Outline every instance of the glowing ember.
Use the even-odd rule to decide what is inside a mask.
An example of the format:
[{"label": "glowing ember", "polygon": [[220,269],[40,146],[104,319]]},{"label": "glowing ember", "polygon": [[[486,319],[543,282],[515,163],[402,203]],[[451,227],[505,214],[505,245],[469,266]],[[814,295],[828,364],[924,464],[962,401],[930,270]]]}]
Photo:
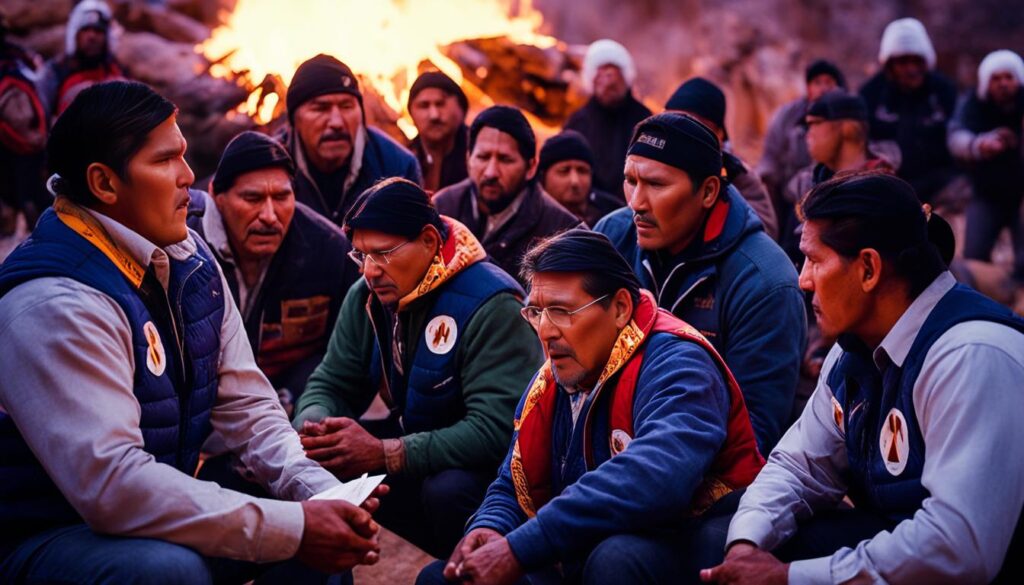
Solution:
[{"label": "glowing ember", "polygon": [[[299,64],[318,53],[330,54],[341,60],[370,83],[395,112],[403,112],[409,88],[417,75],[420,63],[426,60],[465,86],[459,66],[441,53],[440,47],[465,39],[505,36],[516,42],[543,47],[555,46],[556,39],[538,33],[543,16],[532,7],[530,0],[332,0],[239,0],[234,11],[199,50],[212,60],[222,59],[210,69],[217,77],[230,77],[233,72],[248,71],[250,86],[259,83],[267,74],[278,74],[286,84]],[[270,94],[258,105],[259,93],[255,91],[246,104],[246,111],[263,123],[268,122],[278,101],[277,95]],[[407,136],[415,132],[407,116],[398,123]]]}]

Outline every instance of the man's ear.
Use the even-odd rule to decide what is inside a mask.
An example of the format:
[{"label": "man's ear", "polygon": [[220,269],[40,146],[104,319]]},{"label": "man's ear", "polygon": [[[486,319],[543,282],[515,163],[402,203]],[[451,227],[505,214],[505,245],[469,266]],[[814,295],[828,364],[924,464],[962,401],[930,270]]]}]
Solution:
[{"label": "man's ear", "polygon": [[421,234],[423,245],[435,254],[439,253],[442,240],[440,233],[435,226],[429,224],[423,227],[423,230]]},{"label": "man's ear", "polygon": [[114,205],[117,201],[117,187],[120,181],[117,175],[112,168],[103,163],[94,162],[89,165],[86,170],[87,180],[88,187],[93,195],[101,202],[107,205]]},{"label": "man's ear", "polygon": [[705,179],[700,188],[701,205],[705,209],[710,209],[717,201],[722,187],[721,178],[714,176]]},{"label": "man's ear", "polygon": [[528,181],[532,179],[535,175],[537,171],[539,163],[539,157],[535,156],[527,161],[527,170],[524,178]]},{"label": "man's ear", "polygon": [[633,300],[627,289],[621,287],[612,298],[612,305],[615,324],[617,329],[623,329],[631,320],[634,308]]},{"label": "man's ear", "polygon": [[879,253],[874,249],[867,248],[862,250],[859,254],[856,264],[856,268],[860,273],[860,279],[863,292],[868,293],[878,288],[881,279],[882,267],[882,260]]}]

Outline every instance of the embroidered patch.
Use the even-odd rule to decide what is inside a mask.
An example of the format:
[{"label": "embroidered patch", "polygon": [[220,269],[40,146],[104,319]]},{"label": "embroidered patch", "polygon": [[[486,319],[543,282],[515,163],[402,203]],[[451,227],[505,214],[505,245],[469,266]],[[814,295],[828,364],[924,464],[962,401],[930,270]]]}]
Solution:
[{"label": "embroidered patch", "polygon": [[627,432],[621,429],[615,429],[611,432],[610,441],[610,448],[612,456],[619,454],[626,450],[632,439]]},{"label": "embroidered patch", "polygon": [[156,376],[161,376],[164,372],[166,368],[166,354],[159,334],[155,326],[152,321],[148,321],[143,325],[143,330],[147,343],[147,357],[146,361],[149,371]]},{"label": "embroidered patch", "polygon": [[901,474],[906,466],[909,455],[909,441],[907,424],[904,416],[898,409],[892,408],[886,417],[881,430],[879,444],[882,457],[886,467],[890,474],[897,476]]},{"label": "embroidered patch", "polygon": [[430,351],[435,354],[442,355],[446,354],[454,347],[457,337],[457,326],[455,321],[452,317],[445,315],[439,315],[431,320],[427,325],[425,331],[427,346]]},{"label": "embroidered patch", "polygon": [[844,414],[841,406],[837,399],[834,396],[831,398],[833,410],[833,415],[834,421],[841,433],[845,433]]}]

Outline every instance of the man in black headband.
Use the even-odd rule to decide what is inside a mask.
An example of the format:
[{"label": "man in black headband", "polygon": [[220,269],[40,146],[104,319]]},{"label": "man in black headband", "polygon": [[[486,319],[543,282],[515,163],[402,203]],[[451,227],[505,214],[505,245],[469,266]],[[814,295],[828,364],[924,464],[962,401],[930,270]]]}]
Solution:
[{"label": "man in black headband", "polygon": [[419,165],[412,153],[377,129],[367,126],[362,97],[357,78],[348,66],[331,56],[320,54],[300,64],[288,87],[286,101],[290,126],[283,140],[295,161],[297,171],[295,182],[296,199],[340,226],[348,210],[357,196],[383,178],[402,177],[418,183],[422,180]]},{"label": "man in black headband", "polygon": [[419,134],[410,142],[410,147],[415,154],[423,171],[424,189],[431,193],[464,180],[467,176],[466,160],[468,131],[465,121],[468,110],[468,99],[459,85],[441,71],[428,71],[421,74],[411,86],[407,107]]},{"label": "man in black headband", "polygon": [[738,384],[709,342],[687,324],[657,306],[652,293],[641,289],[637,276],[604,235],[584,230],[572,230],[543,241],[529,251],[523,263],[524,277],[530,281],[530,297],[522,315],[536,331],[549,357],[520,401],[513,439],[499,476],[467,528],[467,535],[446,564],[438,561],[423,572],[418,583],[444,583],[443,577],[485,583],[508,583],[526,573],[554,573],[557,563],[567,583],[675,583],[685,562],[677,547],[685,546],[685,519],[705,514],[725,495],[750,483],[763,464]]},{"label": "man in black headband", "polygon": [[[704,581],[778,583],[849,582],[860,580],[891,583],[1010,582],[1022,573],[1021,509],[1024,504],[1024,426],[1020,422],[1021,381],[1024,377],[1024,321],[993,301],[954,281],[929,236],[936,233],[909,184],[890,175],[867,172],[831,180],[814,188],[801,204],[804,226],[800,245],[807,258],[800,276],[801,288],[814,294],[813,305],[824,332],[840,338],[826,360],[810,403],[743,497],[728,529],[726,563],[703,573]],[[699,546],[722,558],[724,518],[698,537]],[[853,501],[852,508],[843,505],[844,496]]]},{"label": "man in black headband", "polygon": [[518,275],[521,258],[529,246],[537,240],[579,225],[580,221],[542,190],[535,179],[537,168],[536,137],[526,118],[518,109],[508,106],[492,106],[479,114],[469,129],[468,178],[437,193],[434,200],[440,213],[457,219],[470,228],[496,264],[512,275]]},{"label": "man in black headband", "polygon": [[346,257],[351,246],[341,230],[295,199],[293,184],[295,169],[288,151],[275,139],[256,132],[244,132],[231,141],[224,152],[211,182],[211,198],[193,190],[193,206],[201,211],[189,219],[189,225],[206,241],[222,269],[245,324],[247,334],[260,367],[277,390],[285,409],[290,413],[296,397],[303,391],[308,377],[324,355],[330,331],[349,288],[361,275]]},{"label": "man in black headband", "polygon": [[734,188],[721,180],[722,155],[718,139],[708,128],[689,116],[666,112],[649,118],[637,126],[627,154],[625,186],[629,207],[606,216],[594,229],[607,235],[632,266],[644,287],[655,292],[658,304],[692,325],[714,344],[741,384],[762,453],[767,455],[789,423],[806,335],[806,321],[796,272],[784,253],[764,232],[761,221]]},{"label": "man in black headband", "polygon": [[[298,405],[294,422],[309,456],[342,478],[386,470],[393,491],[379,517],[383,524],[435,556],[446,557],[461,536],[466,520],[478,506],[500,462],[512,430],[512,410],[543,354],[530,327],[518,317],[523,291],[513,279],[485,259],[486,253],[471,232],[457,221],[440,215],[421,188],[405,179],[388,179],[365,192],[355,203],[344,224],[353,245],[351,258],[360,267],[364,276],[347,295],[324,360],[314,372]],[[354,421],[365,414],[378,393],[387,411],[386,420]]]}]

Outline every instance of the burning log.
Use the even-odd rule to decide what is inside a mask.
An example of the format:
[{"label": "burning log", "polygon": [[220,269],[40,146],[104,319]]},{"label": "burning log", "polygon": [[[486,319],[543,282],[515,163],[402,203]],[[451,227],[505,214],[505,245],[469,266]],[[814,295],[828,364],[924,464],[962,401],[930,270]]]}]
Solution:
[{"label": "burning log", "polygon": [[546,125],[560,126],[572,112],[583,104],[585,98],[574,84],[581,64],[579,59],[571,55],[565,45],[560,43],[552,47],[544,48],[517,43],[506,37],[495,37],[458,42],[443,48],[444,53],[459,65],[465,79],[475,85],[495,102],[513,104],[531,113]]}]

